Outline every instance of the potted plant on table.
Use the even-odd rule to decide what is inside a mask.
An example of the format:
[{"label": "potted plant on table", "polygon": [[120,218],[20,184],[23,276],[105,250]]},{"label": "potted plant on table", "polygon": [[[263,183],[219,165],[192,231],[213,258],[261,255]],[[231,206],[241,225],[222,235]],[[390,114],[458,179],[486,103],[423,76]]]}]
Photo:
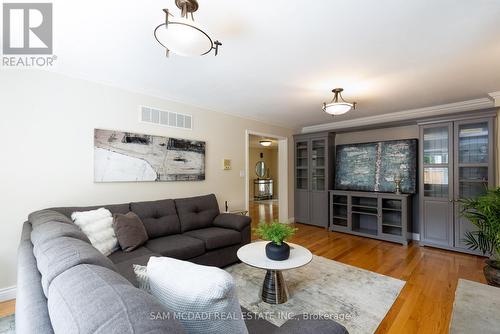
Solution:
[{"label": "potted plant on table", "polygon": [[277,221],[273,221],[275,222],[269,223],[261,222],[258,226],[254,231],[256,235],[262,238],[262,239],[270,241],[266,246],[266,255],[269,259],[278,261],[282,261],[288,259],[290,254],[290,248],[288,244],[283,242],[295,234],[297,228],[294,228],[287,224],[282,224]]},{"label": "potted plant on table", "polygon": [[486,261],[486,265],[483,270],[486,279],[489,285],[500,287],[500,187],[497,188],[490,190],[484,195],[473,199],[465,199],[460,201],[463,207],[462,216],[466,218],[476,227],[476,231],[467,232],[464,239],[465,243],[473,250],[480,249],[484,255],[491,257]]}]

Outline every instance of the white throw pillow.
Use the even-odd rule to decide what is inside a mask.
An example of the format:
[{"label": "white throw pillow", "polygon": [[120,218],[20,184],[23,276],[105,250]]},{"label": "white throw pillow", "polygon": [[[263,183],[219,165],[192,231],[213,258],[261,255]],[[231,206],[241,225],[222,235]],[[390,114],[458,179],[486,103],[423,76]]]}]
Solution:
[{"label": "white throw pillow", "polygon": [[161,304],[174,313],[176,317],[183,325],[187,333],[194,334],[202,333],[207,334],[244,334],[248,333],[241,311],[240,305],[237,297],[235,284],[231,275],[225,271],[216,267],[204,266],[185,261],[178,260],[166,257],[151,257],[147,265],[147,282],[139,265],[134,267],[140,286],[149,287],[150,292]]},{"label": "white throw pillow", "polygon": [[91,242],[91,244],[103,254],[107,256],[119,249],[119,246],[117,238],[113,228],[113,218],[111,212],[104,208],[99,208],[101,209],[81,212],[73,212],[71,216],[73,221],[87,236]]}]

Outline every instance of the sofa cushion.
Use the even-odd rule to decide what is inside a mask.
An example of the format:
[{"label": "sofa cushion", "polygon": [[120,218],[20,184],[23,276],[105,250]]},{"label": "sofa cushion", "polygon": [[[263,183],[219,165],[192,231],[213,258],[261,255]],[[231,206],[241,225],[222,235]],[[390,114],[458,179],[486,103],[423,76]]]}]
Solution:
[{"label": "sofa cushion", "polygon": [[125,252],[121,250],[118,250],[107,257],[115,264],[146,255],[151,255],[155,254],[150,250],[143,246],[142,246],[130,252]]},{"label": "sofa cushion", "polygon": [[61,237],[68,237],[78,239],[90,243],[90,241],[86,235],[74,224],[62,223],[58,221],[50,221],[38,226],[32,231],[31,236],[31,240],[33,244],[41,244],[49,240]]},{"label": "sofa cushion", "polygon": [[[46,295],[45,297],[41,284],[41,276],[37,268],[36,258],[34,257],[32,244],[30,238],[32,227],[29,222],[25,222],[21,234],[21,241],[18,248],[16,301],[15,320],[15,329],[17,333],[39,333],[52,334],[53,332],[48,312]],[[3,331],[4,327],[0,324],[0,333],[5,333]]]},{"label": "sofa cushion", "polygon": [[300,314],[302,315],[297,315],[290,319],[283,325],[271,333],[276,334],[314,334],[318,333],[341,334],[349,334],[345,327],[334,321],[326,318],[321,319],[317,319],[306,314]]},{"label": "sofa cushion", "polygon": [[180,233],[180,223],[177,214],[174,202],[173,200],[167,199],[168,200],[163,200],[143,202],[134,202],[130,204],[131,210],[141,218],[150,239],[168,235],[176,234]]},{"label": "sofa cushion", "polygon": [[239,231],[241,231],[247,227],[250,227],[252,219],[248,216],[244,215],[226,213],[222,213],[214,219],[213,225],[218,227],[227,228]]},{"label": "sofa cushion", "polygon": [[225,334],[235,333],[242,334],[248,333],[242,316],[235,285],[234,280],[230,274],[220,268],[199,265],[166,257],[151,257],[147,265],[147,275],[151,294],[157,298],[159,302],[168,309],[181,315],[195,315],[193,316],[182,316],[178,318],[188,333]]},{"label": "sofa cushion", "polygon": [[147,240],[145,247],[154,252],[169,257],[185,260],[201,255],[205,252],[204,242],[202,240],[182,235],[172,235],[170,236]]},{"label": "sofa cushion", "polygon": [[119,245],[113,226],[113,218],[111,212],[104,208],[98,208],[100,209],[80,212],[74,212],[70,215],[74,222],[87,236],[93,246],[106,256],[107,256],[119,249]]},{"label": "sofa cushion", "polygon": [[101,334],[118,333],[122,334],[133,333],[184,333],[182,326],[167,309],[163,307],[149,294],[132,286],[126,279],[119,274],[102,267],[90,265],[78,265],[68,270],[55,279],[49,288],[48,309],[52,325],[55,333],[76,333],[83,334],[92,333]]},{"label": "sofa cushion", "polygon": [[150,253],[152,254],[145,255],[124,261],[117,264],[116,265],[118,272],[124,277],[132,284],[137,287],[139,287],[139,282],[138,282],[136,273],[134,271],[134,265],[145,266],[148,262],[151,256],[155,256],[160,257],[160,254]]},{"label": "sofa cushion", "polygon": [[60,213],[69,218],[73,212],[78,212],[96,210],[100,208],[104,208],[110,211],[111,214],[120,213],[124,214],[130,211],[130,206],[129,203],[121,204],[100,205],[96,206],[76,207],[62,207],[52,208],[48,210],[56,211]]},{"label": "sofa cushion", "polygon": [[73,267],[80,264],[94,264],[100,266],[106,267],[112,270],[116,270],[115,265],[105,256],[89,243],[78,239],[67,237],[61,237],[56,239],[48,240],[43,243],[34,245],[33,251],[37,261],[37,267],[42,276],[41,283],[45,294],[47,297],[48,289],[53,279]]},{"label": "sofa cushion", "polygon": [[179,199],[175,199],[175,204],[181,225],[181,231],[183,232],[212,226],[214,218],[219,215],[219,207],[214,193],[209,195]]},{"label": "sofa cushion", "polygon": [[148,235],[144,226],[140,218],[133,212],[129,212],[126,214],[115,214],[113,218],[113,227],[118,240],[120,246],[123,251],[128,252],[132,251],[136,249],[145,243],[148,239]]},{"label": "sofa cushion", "polygon": [[42,210],[31,213],[28,217],[28,221],[32,224],[33,228],[39,225],[45,224],[45,223],[53,221],[64,223],[72,224],[72,220],[69,217],[54,210],[46,209],[47,210]]},{"label": "sofa cushion", "polygon": [[211,250],[238,244],[241,242],[241,234],[237,231],[229,229],[216,227],[207,227],[209,228],[200,229],[189,231],[183,234],[192,237],[202,240],[205,244],[206,250]]}]

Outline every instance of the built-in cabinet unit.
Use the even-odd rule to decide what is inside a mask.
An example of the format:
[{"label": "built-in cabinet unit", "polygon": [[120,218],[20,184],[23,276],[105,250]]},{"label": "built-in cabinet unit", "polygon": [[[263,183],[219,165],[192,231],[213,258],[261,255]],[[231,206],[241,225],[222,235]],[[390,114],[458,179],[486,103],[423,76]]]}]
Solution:
[{"label": "built-in cabinet unit", "polygon": [[383,240],[401,243],[405,245],[408,243],[408,232],[411,219],[411,195],[403,194],[380,193],[374,192],[360,192],[337,190],[332,190],[330,193],[330,231],[343,232]]},{"label": "built-in cabinet unit", "polygon": [[294,135],[294,152],[295,208],[294,218],[296,222],[325,227],[325,229],[328,225],[328,190],[332,188],[335,150],[334,149],[334,133],[319,133],[299,135]]},{"label": "built-in cabinet unit", "polygon": [[459,118],[427,120],[419,123],[420,131],[419,159],[420,171],[420,228],[421,244],[472,253],[463,242],[465,233],[474,229],[472,224],[460,216],[461,207],[459,199],[472,198],[485,193],[486,189],[494,186],[494,135],[493,131],[494,113],[483,113],[481,117],[473,116],[463,116]]}]

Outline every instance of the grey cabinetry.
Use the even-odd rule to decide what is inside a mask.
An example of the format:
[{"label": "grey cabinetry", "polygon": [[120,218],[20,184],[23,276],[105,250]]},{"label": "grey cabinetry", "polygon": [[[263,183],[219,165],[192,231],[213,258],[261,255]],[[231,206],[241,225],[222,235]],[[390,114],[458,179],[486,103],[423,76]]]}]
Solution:
[{"label": "grey cabinetry", "polygon": [[343,232],[383,240],[401,243],[405,245],[408,243],[408,233],[411,222],[411,195],[405,194],[397,194],[370,192],[361,192],[337,190],[332,190],[330,193],[330,231]]},{"label": "grey cabinetry", "polygon": [[328,190],[331,186],[333,180],[331,163],[334,153],[334,134],[330,133],[318,133],[312,134],[298,135],[294,136],[295,166],[294,176],[295,184],[295,212],[294,217],[296,222],[325,227],[328,227]]},{"label": "grey cabinetry", "polygon": [[447,123],[433,124],[420,127],[420,132],[421,142],[419,155],[421,160],[420,177],[421,183],[420,196],[422,203],[422,209],[423,225],[421,231],[421,239],[430,244],[438,246],[453,246],[453,230],[452,226],[453,218],[453,189],[448,185],[453,178],[453,170],[452,166],[453,156],[453,142],[452,138],[453,128],[453,124],[449,122]]},{"label": "grey cabinetry", "polygon": [[461,207],[460,199],[475,197],[484,193],[487,188],[494,186],[493,131],[493,114],[486,114],[485,118],[465,117],[459,119],[427,121],[420,124],[420,147],[419,151],[420,167],[420,206],[421,244],[472,253],[467,247],[463,241],[465,233],[473,230],[473,225],[460,216]]}]

